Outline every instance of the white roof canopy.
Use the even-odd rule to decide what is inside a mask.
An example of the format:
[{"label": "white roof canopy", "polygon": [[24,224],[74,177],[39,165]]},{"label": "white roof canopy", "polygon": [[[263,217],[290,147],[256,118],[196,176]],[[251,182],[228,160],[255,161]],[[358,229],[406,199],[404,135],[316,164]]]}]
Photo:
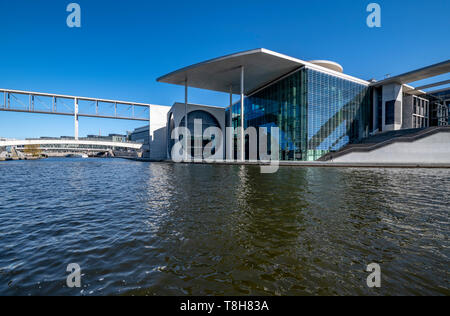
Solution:
[{"label": "white roof canopy", "polygon": [[299,60],[264,49],[256,49],[214,59],[190,66],[176,71],[159,78],[157,81],[167,83],[179,85],[184,85],[187,78],[188,82],[188,86],[208,90],[223,92],[230,92],[231,85],[233,94],[240,94],[240,66],[244,67],[245,75],[244,90],[246,94],[274,80],[303,66],[303,62]]},{"label": "white roof canopy", "polygon": [[242,52],[210,60],[184,68],[161,77],[156,81],[178,85],[185,85],[185,81],[188,80],[188,86],[203,89],[229,93],[232,86],[232,94],[240,94],[240,68],[244,66],[244,94],[248,95],[252,92],[304,66],[305,66],[352,80],[367,84],[367,82],[317,65],[262,48]]}]

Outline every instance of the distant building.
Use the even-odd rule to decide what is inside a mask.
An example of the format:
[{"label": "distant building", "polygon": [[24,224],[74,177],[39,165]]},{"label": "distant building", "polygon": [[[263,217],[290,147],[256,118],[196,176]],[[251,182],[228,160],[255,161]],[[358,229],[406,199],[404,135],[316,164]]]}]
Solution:
[{"label": "distant building", "polygon": [[[137,156],[136,151],[128,140],[126,135],[116,134],[111,134],[107,136],[89,135],[86,137],[81,137],[76,141],[74,137],[70,136],[62,136],[58,138],[53,137],[27,138],[24,142],[29,141],[29,143],[38,144],[41,150],[45,153],[50,155],[55,154],[61,154],[77,152],[85,152],[93,155],[105,153],[117,152],[117,156],[126,156],[135,157]],[[17,145],[18,150],[24,150],[28,145],[19,144],[21,145]]]},{"label": "distant building", "polygon": [[82,138],[80,139],[95,140],[111,141],[116,142],[124,142],[127,140],[127,136],[126,135],[116,134],[110,134],[107,136],[89,135],[88,134],[86,138]]}]

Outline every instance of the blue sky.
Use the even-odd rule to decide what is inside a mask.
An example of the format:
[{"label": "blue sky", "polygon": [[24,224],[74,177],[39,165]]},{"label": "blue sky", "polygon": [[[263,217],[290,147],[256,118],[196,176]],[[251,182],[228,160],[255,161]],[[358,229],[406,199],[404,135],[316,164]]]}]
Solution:
[{"label": "blue sky", "polygon": [[[450,0],[395,0],[362,1],[356,0],[287,1],[249,0],[211,1],[195,0],[190,1],[88,0],[22,0],[4,1],[0,3],[0,88],[75,95],[168,105],[183,100],[183,88],[155,82],[157,77],[187,65],[238,51],[262,47],[305,60],[318,59],[331,59],[343,65],[346,73],[365,79],[373,78],[382,79],[386,73],[397,74],[448,59],[450,54],[449,25]],[[19,138],[43,136],[73,135],[73,118],[65,117],[0,112],[0,136]],[[133,122],[80,118],[80,135],[92,134],[121,133],[142,125],[142,122]],[[228,101],[227,95],[195,90],[191,92],[191,102],[225,106]],[[71,2],[79,3],[82,10],[82,26],[79,30],[66,27],[66,6]],[[366,7],[371,2],[378,2],[382,8],[382,27],[377,29],[368,28]]]}]

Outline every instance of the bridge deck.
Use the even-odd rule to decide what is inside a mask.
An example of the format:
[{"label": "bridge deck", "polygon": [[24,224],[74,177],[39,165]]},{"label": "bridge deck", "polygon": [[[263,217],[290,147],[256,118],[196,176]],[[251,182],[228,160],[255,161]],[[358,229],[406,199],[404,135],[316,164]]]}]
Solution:
[{"label": "bridge deck", "polygon": [[107,146],[111,147],[124,148],[135,149],[137,150],[142,148],[143,144],[126,142],[115,142],[101,141],[79,140],[67,140],[57,139],[53,140],[45,139],[38,139],[36,140],[6,140],[0,141],[0,147],[18,146],[37,145],[71,145],[94,146]]}]

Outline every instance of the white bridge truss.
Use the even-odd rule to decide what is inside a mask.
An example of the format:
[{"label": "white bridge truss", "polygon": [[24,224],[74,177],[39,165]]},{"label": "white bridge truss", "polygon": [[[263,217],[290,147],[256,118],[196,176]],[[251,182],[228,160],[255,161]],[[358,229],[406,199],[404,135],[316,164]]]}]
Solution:
[{"label": "white bridge truss", "polygon": [[150,122],[150,104],[113,100],[102,99],[63,95],[24,91],[16,90],[0,89],[0,111],[30,113],[59,115],[70,116],[74,116],[74,134],[75,140],[79,139],[78,131],[79,117],[87,117],[113,119],[141,121]]}]

